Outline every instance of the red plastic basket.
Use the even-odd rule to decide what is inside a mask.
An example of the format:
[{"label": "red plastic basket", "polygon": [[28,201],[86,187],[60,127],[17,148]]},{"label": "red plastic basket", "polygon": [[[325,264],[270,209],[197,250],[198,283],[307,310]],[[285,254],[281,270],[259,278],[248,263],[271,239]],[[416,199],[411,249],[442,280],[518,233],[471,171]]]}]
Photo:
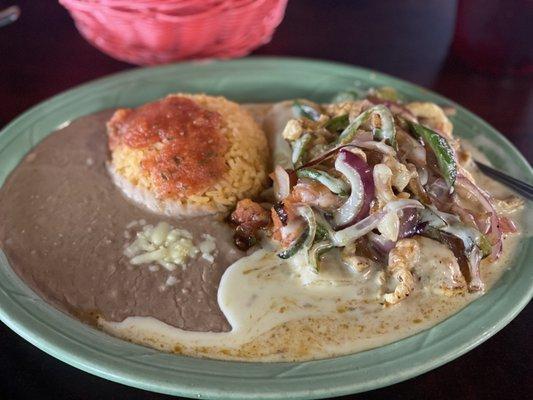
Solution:
[{"label": "red plastic basket", "polygon": [[244,56],[257,47],[270,41],[272,34],[283,18],[287,0],[101,0],[59,0],[69,11],[74,20],[79,31],[93,45],[111,56],[124,61],[142,65],[161,64],[183,59],[222,58],[230,58]]}]

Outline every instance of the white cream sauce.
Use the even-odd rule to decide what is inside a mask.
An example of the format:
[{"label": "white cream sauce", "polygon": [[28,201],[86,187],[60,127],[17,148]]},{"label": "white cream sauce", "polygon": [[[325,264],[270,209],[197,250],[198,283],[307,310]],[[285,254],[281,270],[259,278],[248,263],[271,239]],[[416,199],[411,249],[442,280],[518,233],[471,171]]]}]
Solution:
[{"label": "white cream sauce", "polygon": [[232,331],[227,333],[190,332],[170,327],[166,324],[164,331],[162,323],[154,319],[133,317],[119,323],[103,323],[106,328],[122,336],[125,330],[133,331],[140,329],[148,333],[164,332],[168,339],[187,346],[217,346],[223,343],[224,347],[233,348],[240,346],[276,326],[290,320],[296,320],[308,317],[335,314],[341,309],[354,307],[356,303],[371,299],[378,301],[381,286],[378,281],[376,270],[364,274],[351,274],[346,270],[336,272],[339,283],[333,283],[331,273],[329,279],[323,276],[312,284],[302,285],[302,278],[307,272],[301,269],[297,258],[289,263],[279,258],[272,249],[261,249],[237,261],[223,275],[218,292],[218,304],[232,327]]},{"label": "white cream sauce", "polygon": [[[267,247],[239,260],[227,269],[221,280],[218,292],[218,304],[232,327],[231,332],[194,332],[178,329],[151,317],[130,317],[121,322],[98,321],[105,331],[128,340],[169,351],[198,356],[255,361],[303,360],[351,353],[390,343],[428,328],[458,311],[481,294],[468,292],[452,293],[446,290],[457,264],[452,252],[442,244],[426,238],[417,238],[421,251],[420,259],[414,266],[415,289],[410,296],[396,305],[386,306],[383,300],[383,293],[393,290],[395,282],[385,279],[381,267],[374,266],[362,272],[351,270],[337,262],[327,263],[318,277],[302,267],[303,263],[296,256],[288,262],[277,257],[275,251]],[[509,257],[517,240],[517,236],[505,238],[504,255],[496,264],[482,263],[482,276],[488,290],[506,268]],[[502,197],[510,193],[490,180],[481,178],[483,186]]]},{"label": "white cream sauce", "polygon": [[[195,355],[205,355],[218,358],[257,360],[285,360],[315,358],[355,352],[389,343],[429,327],[457,311],[481,294],[465,293],[450,297],[446,296],[442,283],[449,283],[451,275],[449,265],[456,263],[454,256],[444,245],[426,238],[418,238],[422,255],[412,271],[417,285],[413,295],[394,306],[385,306],[382,295],[391,289],[392,281],[383,281],[378,267],[359,273],[333,263],[311,283],[304,285],[302,281],[309,282],[308,271],[302,271],[298,258],[290,262],[282,260],[270,249],[261,249],[233,264],[223,275],[218,292],[218,304],[232,327],[231,332],[194,332],[178,329],[151,317],[130,317],[121,322],[99,321],[104,330],[117,336],[166,350]],[[504,270],[505,259],[495,265],[483,265],[483,276],[488,289]],[[298,343],[279,352],[284,336]],[[281,327],[296,322],[297,326],[284,332]],[[311,338],[318,343],[305,345],[305,350],[300,346]],[[298,340],[301,328],[309,332]],[[509,239],[505,243],[507,252],[512,245]],[[319,326],[317,334],[313,333],[317,321]],[[319,332],[326,327],[328,332]]]}]

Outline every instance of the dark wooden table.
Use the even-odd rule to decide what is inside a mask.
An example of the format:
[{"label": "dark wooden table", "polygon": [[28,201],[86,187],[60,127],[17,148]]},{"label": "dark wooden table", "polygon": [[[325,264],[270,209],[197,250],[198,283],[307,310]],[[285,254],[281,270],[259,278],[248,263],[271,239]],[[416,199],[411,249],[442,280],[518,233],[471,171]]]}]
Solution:
[{"label": "dark wooden table", "polygon": [[[271,43],[254,52],[260,55],[287,55],[334,60],[363,66],[394,75],[434,90],[460,103],[489,122],[502,132],[520,149],[530,162],[533,158],[533,77],[501,78],[475,73],[459,63],[448,51],[453,34],[455,2],[441,0],[331,1],[291,0],[284,20]],[[94,49],[80,37],[66,12],[53,0],[20,0],[0,1],[0,7],[18,3],[22,9],[22,16],[15,24],[0,29],[0,127],[29,107],[68,88],[114,72],[132,68],[129,64],[116,61]],[[533,397],[532,354],[533,307],[529,306],[508,326],[485,343],[460,358],[422,376],[386,388],[344,398],[363,399],[524,399]],[[66,365],[37,349],[0,324],[0,399],[162,399],[170,397],[130,388],[101,379]],[[533,30],[524,41],[533,38]]]}]

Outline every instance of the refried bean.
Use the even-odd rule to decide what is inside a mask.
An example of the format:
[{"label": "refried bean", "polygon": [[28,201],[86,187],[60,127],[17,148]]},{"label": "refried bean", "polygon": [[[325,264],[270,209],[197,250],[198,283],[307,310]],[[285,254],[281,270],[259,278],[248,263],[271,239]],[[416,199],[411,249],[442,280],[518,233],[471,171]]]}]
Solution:
[{"label": "refried bean", "polygon": [[[0,245],[14,271],[42,298],[63,311],[88,322],[94,322],[95,316],[99,315],[109,320],[120,321],[129,316],[152,316],[173,326],[189,330],[208,331],[224,331],[230,328],[217,303],[217,291],[220,278],[226,268],[244,254],[232,245],[232,229],[214,217],[193,218],[177,221],[155,215],[128,202],[112,182],[105,167],[107,141],[105,123],[113,111],[106,111],[77,119],[67,127],[48,136],[27,155],[10,175],[0,190]],[[193,259],[185,270],[178,268],[171,273],[162,267],[155,271],[147,265],[132,266],[123,254],[124,245],[132,241],[137,227],[129,229],[131,236],[124,233],[129,223],[143,219],[154,225],[163,220],[175,227],[185,229],[192,233],[196,244],[202,240],[202,234],[209,234],[216,238],[217,253],[213,264],[200,256]],[[165,285],[171,275],[175,284]]]}]

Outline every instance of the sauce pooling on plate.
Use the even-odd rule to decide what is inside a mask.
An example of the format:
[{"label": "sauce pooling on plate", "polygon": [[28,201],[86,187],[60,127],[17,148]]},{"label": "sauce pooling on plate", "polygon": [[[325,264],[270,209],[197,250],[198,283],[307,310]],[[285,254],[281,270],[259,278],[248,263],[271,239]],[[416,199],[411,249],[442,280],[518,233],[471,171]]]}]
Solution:
[{"label": "sauce pooling on plate", "polygon": [[[105,121],[111,113],[103,113],[81,118],[66,128],[49,136],[30,153],[13,172],[0,191],[0,244],[14,270],[30,287],[47,301],[62,310],[122,338],[171,352],[216,358],[263,361],[302,360],[346,354],[390,343],[428,328],[448,317],[482,294],[465,290],[450,298],[442,292],[442,282],[447,283],[457,263],[453,252],[441,243],[426,237],[414,238],[421,253],[412,266],[413,287],[409,295],[396,304],[385,304],[384,295],[395,288],[384,280],[382,267],[376,263],[359,270],[347,268],[338,261],[340,250],[329,252],[321,259],[320,274],[309,270],[301,252],[286,259],[279,257],[274,242],[267,240],[246,254],[233,245],[231,228],[218,216],[175,220],[151,213],[127,201],[113,184],[106,169]],[[166,120],[151,117],[161,112],[162,103],[149,108],[119,112],[111,130],[123,123],[143,132],[127,143],[137,149],[180,141],[180,131],[168,126]],[[189,251],[187,258],[168,268],[151,251],[175,251],[178,238],[166,242],[157,229],[152,232],[147,227],[161,226],[161,220],[180,231],[190,245],[200,248],[208,236],[213,246],[204,251]],[[291,117],[291,103],[248,107],[270,136],[270,143],[276,143],[278,135]],[[205,118],[206,130],[198,134],[207,141],[214,136],[219,149],[224,147],[224,140],[216,141],[217,115],[204,113],[180,100],[172,100],[171,114],[180,115],[193,126],[183,136],[197,132],[193,120]],[[505,269],[517,238],[509,236],[505,240],[503,257],[496,263],[481,262],[481,278],[489,289]],[[192,151],[191,162],[199,163],[201,151],[211,148],[211,143],[203,143],[195,150],[184,143],[184,154]],[[486,181],[483,187],[504,197],[509,193],[494,182]],[[116,133],[112,146],[120,145],[126,132]],[[139,247],[130,255],[133,242]],[[142,242],[148,235],[153,243]],[[176,148],[163,157],[168,158]]]},{"label": "sauce pooling on plate", "polygon": [[[468,290],[455,255],[448,246],[433,239],[420,236],[402,241],[412,243],[417,249],[416,255],[398,264],[409,263],[409,276],[397,278],[400,283],[411,277],[412,281],[402,297],[396,295],[396,282],[386,275],[379,264],[365,261],[360,270],[351,268],[341,261],[341,251],[331,250],[320,258],[320,271],[310,270],[307,253],[300,251],[283,260],[274,243],[263,240],[264,249],[255,249],[252,254],[234,263],[223,275],[218,293],[218,303],[233,329],[229,332],[189,332],[170,326],[150,317],[132,317],[120,322],[98,320],[103,329],[120,337],[179,353],[217,358],[268,361],[313,359],[357,352],[390,343],[431,327],[453,314],[481,295],[480,291]],[[485,260],[481,263],[480,278],[488,291],[504,270],[518,238],[509,235],[505,240],[505,255],[496,263]],[[287,104],[275,106],[263,124],[270,128],[269,134],[279,132],[287,123]],[[486,189],[504,198],[511,194],[495,182],[482,180]],[[243,215],[252,210],[247,206],[243,211]],[[473,169],[474,178],[479,177]]]}]

